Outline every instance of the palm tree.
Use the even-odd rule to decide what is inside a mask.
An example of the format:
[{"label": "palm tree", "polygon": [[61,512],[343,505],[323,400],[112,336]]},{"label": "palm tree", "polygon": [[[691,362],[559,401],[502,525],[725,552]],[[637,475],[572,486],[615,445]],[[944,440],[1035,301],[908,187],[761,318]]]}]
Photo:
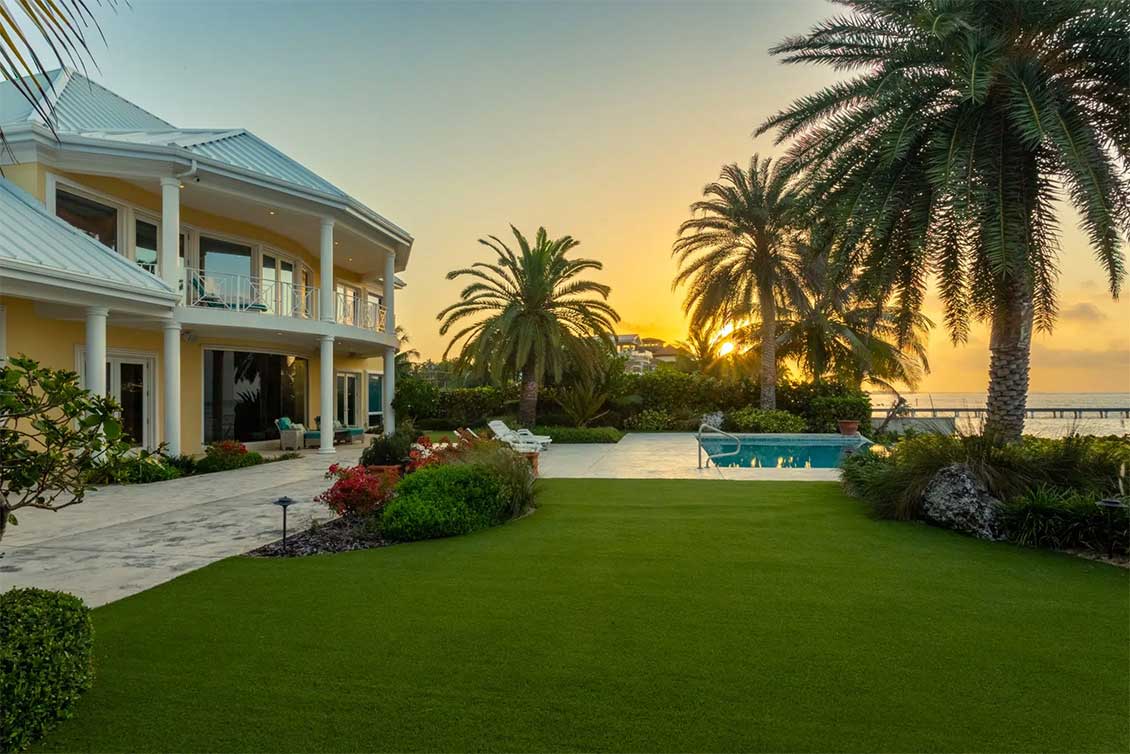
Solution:
[{"label": "palm tree", "polygon": [[760,323],[760,407],[774,409],[777,374],[776,329],[778,306],[795,275],[797,233],[793,221],[797,195],[793,181],[768,158],[762,160],[754,154],[747,171],[734,164],[723,167],[719,181],[710,184],[703,189],[704,199],[691,205],[693,217],[682,224],[672,252],[680,267],[672,287],[687,286],[684,308],[690,316],[692,329],[717,329],[720,325],[756,318]]},{"label": "palm tree", "polygon": [[[85,71],[86,61],[93,61],[85,33],[92,30],[102,36],[99,24],[84,0],[65,2],[58,0],[14,0],[28,29],[21,26],[21,19],[0,1],[0,81],[8,80],[14,89],[29,102],[48,127],[54,128],[53,99],[47,95],[51,84],[46,75],[48,66],[36,51],[37,45],[49,49],[58,66],[68,63]],[[0,145],[7,146],[2,129],[0,129]],[[105,0],[112,9],[118,5],[117,0]]]},{"label": "palm tree", "polygon": [[1090,245],[1105,269],[1111,294],[1117,297],[1125,273],[1120,241],[1128,226],[1127,156],[1130,151],[1130,36],[1127,32],[1128,3],[1079,0],[845,0],[852,12],[819,24],[807,35],[788,39],[772,51],[788,63],[812,62],[861,73],[800,100],[762,125],[757,132],[777,128],[778,140],[794,139],[786,159],[790,169],[808,174],[811,201],[834,211],[842,234],[838,254],[862,267],[866,294],[878,301],[893,293],[898,335],[905,341],[912,331],[932,270],[937,272],[947,327],[955,344],[966,340],[971,320],[991,321],[989,387],[985,432],[1000,441],[1019,439],[1024,423],[1032,327],[1050,331],[1056,317],[1058,231],[1055,204],[1061,188],[1080,214]]},{"label": "palm tree", "polygon": [[396,325],[395,330],[395,335],[399,344],[399,348],[395,357],[395,370],[397,378],[410,372],[411,368],[411,361],[420,357],[419,351],[414,348],[405,348],[410,344],[411,340],[405,328],[400,325]]},{"label": "palm tree", "polygon": [[682,366],[688,371],[705,375],[716,375],[718,362],[720,358],[718,339],[702,329],[690,328],[686,341],[680,341],[673,346],[679,351],[679,360]]},{"label": "palm tree", "polygon": [[806,260],[800,280],[802,284],[790,297],[790,307],[779,332],[778,345],[781,356],[794,360],[805,375],[816,381],[829,380],[859,387],[866,381],[887,387],[900,382],[913,390],[929,369],[926,347],[928,331],[934,324],[922,314],[917,314],[909,337],[900,342],[897,319],[893,313],[868,301],[861,293],[859,274],[835,268],[822,252]]},{"label": "palm tree", "polygon": [[510,226],[518,246],[517,254],[495,235],[479,241],[498,255],[494,263],[481,262],[447,273],[448,280],[464,277],[473,278],[461,293],[461,300],[439,312],[441,336],[467,320],[476,320],[454,334],[444,356],[459,344],[459,362],[464,368],[497,381],[513,377],[520,378],[519,422],[530,427],[535,422],[539,386],[548,372],[558,380],[569,363],[585,369],[599,362],[602,350],[612,348],[614,325],[620,318],[607,302],[610,287],[577,277],[587,270],[602,270],[602,263],[589,259],[570,259],[565,255],[580,243],[569,236],[550,241],[544,228],[539,228],[532,246],[514,226]]}]

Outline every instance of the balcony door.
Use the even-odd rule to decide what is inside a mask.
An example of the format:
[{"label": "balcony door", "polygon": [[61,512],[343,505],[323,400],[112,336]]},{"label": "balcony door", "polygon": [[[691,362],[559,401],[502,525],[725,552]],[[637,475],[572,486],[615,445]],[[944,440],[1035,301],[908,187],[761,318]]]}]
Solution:
[{"label": "balcony door", "polygon": [[297,276],[297,265],[293,261],[265,250],[262,254],[262,301],[268,313],[289,316],[305,314],[306,306],[303,297],[305,293]]},{"label": "balcony door", "polygon": [[348,372],[338,372],[336,379],[336,401],[335,420],[346,426],[360,426],[361,407],[360,402],[361,397],[360,388],[360,374]]}]

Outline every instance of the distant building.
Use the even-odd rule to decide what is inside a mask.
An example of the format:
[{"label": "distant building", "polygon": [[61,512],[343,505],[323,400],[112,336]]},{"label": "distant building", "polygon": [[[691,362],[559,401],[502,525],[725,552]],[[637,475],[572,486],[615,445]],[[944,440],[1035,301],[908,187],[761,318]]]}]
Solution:
[{"label": "distant building", "polygon": [[617,352],[626,358],[626,369],[627,373],[640,374],[655,370],[655,365],[652,352],[644,348],[642,340],[638,334],[617,334],[616,339]]}]

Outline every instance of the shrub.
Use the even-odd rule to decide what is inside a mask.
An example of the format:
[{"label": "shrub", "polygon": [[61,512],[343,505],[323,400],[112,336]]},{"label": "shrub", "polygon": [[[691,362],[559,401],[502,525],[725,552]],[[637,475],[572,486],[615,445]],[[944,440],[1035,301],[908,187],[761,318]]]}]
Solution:
[{"label": "shrub", "polygon": [[565,444],[617,443],[623,436],[622,432],[613,427],[579,427],[557,426],[537,426],[532,431],[536,434],[550,436],[554,443]]},{"label": "shrub", "polygon": [[425,468],[407,477],[400,483],[397,496],[385,507],[382,519],[384,533],[393,540],[410,541],[458,535],[500,523],[506,518],[512,508],[506,489],[498,474],[483,465],[454,463]]},{"label": "shrub", "polygon": [[856,395],[838,396],[822,396],[813,399],[809,405],[806,417],[808,431],[824,433],[838,431],[838,420],[855,420],[860,422],[859,431],[865,435],[869,435],[871,428],[871,401],[869,396],[861,393]]},{"label": "shrub", "polygon": [[422,378],[411,375],[398,375],[393,405],[398,416],[420,419],[428,417],[435,417],[439,412],[439,389],[432,383]]},{"label": "shrub", "polygon": [[7,752],[20,751],[41,737],[60,720],[69,717],[77,700],[91,685],[93,678],[93,630],[88,608],[74,595],[46,590],[16,588],[0,595],[0,750]]},{"label": "shrub", "polygon": [[923,492],[940,468],[959,463],[966,464],[994,497],[1005,502],[1021,497],[1045,485],[1054,490],[1084,494],[1096,499],[1117,493],[1121,463],[1130,464],[1130,444],[1124,440],[1074,436],[1056,439],[1026,437],[1019,443],[999,445],[979,435],[963,436],[924,435],[900,441],[886,454],[857,454],[844,460],[841,476],[848,492],[869,502],[880,516],[902,519],[919,518]]},{"label": "shrub", "polygon": [[259,453],[250,451],[240,441],[226,440],[211,444],[205,448],[205,457],[196,462],[196,472],[201,474],[218,472],[247,467],[263,463],[263,458]]},{"label": "shrub", "polygon": [[407,425],[398,428],[391,436],[379,435],[373,438],[360,456],[359,463],[364,466],[385,466],[402,465],[407,463],[413,442],[416,438],[416,432],[413,426]]},{"label": "shrub", "polygon": [[517,516],[533,506],[535,477],[529,460],[509,447],[497,442],[485,441],[466,447],[450,457],[450,463],[474,465],[489,469],[502,485],[508,505],[509,517]]},{"label": "shrub", "polygon": [[1097,506],[1095,496],[1056,489],[1047,485],[1041,485],[1034,490],[1005,504],[1000,510],[1005,536],[1018,544],[1029,547],[1060,549],[1083,549],[1102,553],[1126,556],[1130,547],[1130,513],[1124,508],[1109,509]]},{"label": "shrub", "polygon": [[669,429],[672,423],[672,417],[667,411],[659,409],[646,409],[624,421],[625,429],[646,432],[654,432]]},{"label": "shrub", "polygon": [[726,417],[725,424],[726,428],[734,431],[752,433],[796,433],[805,431],[806,423],[803,418],[782,410],[768,410],[750,406],[729,413]]},{"label": "shrub", "polygon": [[378,512],[391,496],[397,482],[397,472],[388,470],[379,470],[361,465],[349,467],[338,464],[332,464],[324,477],[335,480],[331,487],[314,498],[318,502],[322,502],[339,515],[366,515]]},{"label": "shrub", "polygon": [[497,415],[502,412],[505,401],[504,391],[492,386],[467,388],[454,388],[439,392],[438,412],[440,416],[454,421],[457,426],[466,426],[482,423],[487,417]]},{"label": "shrub", "polygon": [[143,449],[117,456],[112,456],[95,468],[89,480],[94,484],[141,484],[178,478],[183,475],[181,469],[171,463],[169,458],[163,452],[165,446],[163,444],[156,452]]},{"label": "shrub", "polygon": [[171,456],[166,458],[166,463],[179,471],[181,476],[190,476],[198,473],[197,468],[198,462],[196,458],[190,455],[180,454],[181,455]]}]

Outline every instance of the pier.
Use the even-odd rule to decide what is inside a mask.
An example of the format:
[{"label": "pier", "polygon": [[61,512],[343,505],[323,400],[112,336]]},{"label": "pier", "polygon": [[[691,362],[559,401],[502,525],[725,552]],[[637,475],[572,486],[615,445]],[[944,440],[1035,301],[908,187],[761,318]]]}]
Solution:
[{"label": "pier", "polygon": [[[1040,407],[1025,409],[1027,418],[1047,417],[1054,418],[1082,418],[1086,416],[1096,416],[1100,418],[1130,418],[1130,407]],[[898,412],[900,416],[921,417],[955,417],[964,416],[983,417],[988,410],[984,407],[918,407],[904,406]],[[872,415],[876,417],[885,416],[889,409],[875,406],[872,410]]]}]

